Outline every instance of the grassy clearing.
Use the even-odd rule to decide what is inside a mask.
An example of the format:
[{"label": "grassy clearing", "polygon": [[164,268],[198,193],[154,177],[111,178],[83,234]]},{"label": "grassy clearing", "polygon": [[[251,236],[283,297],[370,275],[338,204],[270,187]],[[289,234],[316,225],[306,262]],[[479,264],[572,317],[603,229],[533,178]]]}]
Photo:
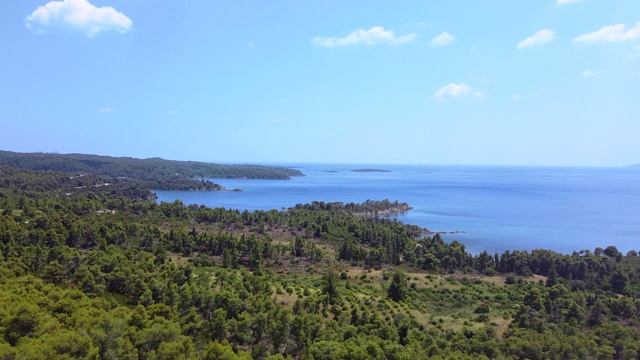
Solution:
[{"label": "grassy clearing", "polygon": [[[391,314],[402,312],[421,325],[434,327],[444,330],[478,329],[491,323],[504,333],[510,322],[513,304],[512,298],[522,296],[511,294],[515,289],[506,284],[504,276],[492,276],[460,274],[442,275],[418,271],[405,271],[408,289],[407,299],[402,303],[397,304],[387,299],[386,290],[390,283],[393,271],[389,269],[376,270],[353,267],[345,270],[351,290],[350,298],[363,304],[366,308],[375,310],[379,318],[386,318]],[[535,276],[524,279],[525,281],[538,282],[543,277]]]},{"label": "grassy clearing", "polygon": [[192,257],[186,257],[180,254],[172,252],[168,252],[167,255],[168,259],[172,262],[178,265],[186,265]]},{"label": "grassy clearing", "polygon": [[[513,312],[514,299],[523,297],[518,291],[518,285],[510,285],[505,282],[506,276],[486,276],[479,274],[435,274],[423,271],[401,267],[406,276],[407,296],[403,302],[395,302],[389,299],[387,293],[395,269],[389,266],[378,270],[355,266],[335,261],[335,251],[331,245],[321,241],[316,241],[316,246],[320,247],[325,258],[318,262],[311,262],[306,259],[292,257],[289,253],[280,258],[277,264],[266,265],[274,278],[272,290],[274,300],[279,304],[292,310],[297,300],[321,295],[324,275],[329,268],[333,268],[339,278],[338,286],[340,297],[337,303],[329,308],[337,307],[342,314],[350,313],[353,309],[371,314],[384,322],[390,323],[399,314],[404,314],[412,321],[427,328],[434,328],[440,331],[459,331],[465,329],[476,330],[488,325],[494,326],[500,339],[509,326]],[[274,245],[289,246],[293,235],[287,231],[281,232],[275,231],[278,237],[271,237]],[[177,264],[186,264],[188,258],[175,253],[168,253],[170,260]],[[519,283],[545,281],[544,277],[533,276],[526,278],[517,278]]]},{"label": "grassy clearing", "polygon": [[294,304],[298,299],[296,292],[295,292],[291,294],[283,293],[285,294],[275,294],[275,296],[276,302],[291,309],[292,309]]},{"label": "grassy clearing", "polygon": [[498,339],[502,341],[504,334],[508,328],[511,323],[513,319],[509,318],[510,319],[499,319],[495,321],[498,325],[496,334]]}]

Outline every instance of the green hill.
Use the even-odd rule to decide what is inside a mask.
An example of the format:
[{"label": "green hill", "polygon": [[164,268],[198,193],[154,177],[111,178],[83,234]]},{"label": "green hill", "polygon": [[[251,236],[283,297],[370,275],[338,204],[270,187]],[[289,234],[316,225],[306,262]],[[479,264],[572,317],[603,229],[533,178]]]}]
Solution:
[{"label": "green hill", "polygon": [[234,165],[205,163],[201,162],[167,160],[160,158],[139,159],[128,157],[116,157],[81,154],[20,153],[5,151],[0,151],[0,165],[33,170],[45,170],[69,173],[93,174],[117,177],[124,177],[148,181],[155,181],[174,177],[193,178],[217,178],[288,179],[294,176],[305,176],[298,170],[280,167],[253,165]]}]

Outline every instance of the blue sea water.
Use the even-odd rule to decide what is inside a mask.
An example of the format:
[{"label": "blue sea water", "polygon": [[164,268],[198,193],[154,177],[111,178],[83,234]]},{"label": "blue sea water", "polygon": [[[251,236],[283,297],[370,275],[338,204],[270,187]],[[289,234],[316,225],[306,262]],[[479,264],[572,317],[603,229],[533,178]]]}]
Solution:
[{"label": "blue sea water", "polygon": [[468,251],[476,253],[486,250],[491,253],[512,250],[550,249],[564,253],[613,245],[623,252],[640,249],[640,168],[505,167],[424,165],[375,165],[390,172],[351,172],[352,169],[370,168],[372,165],[286,164],[302,171],[307,176],[285,180],[211,179],[228,188],[242,188],[243,192],[202,192],[156,191],[159,201],[171,202],[178,199],[186,203],[245,210],[264,210],[288,208],[298,203],[321,201],[363,202],[367,200],[396,200],[410,204],[415,209],[393,216],[401,221],[421,226],[433,231],[446,232],[444,238],[449,241],[458,240],[465,244]]}]

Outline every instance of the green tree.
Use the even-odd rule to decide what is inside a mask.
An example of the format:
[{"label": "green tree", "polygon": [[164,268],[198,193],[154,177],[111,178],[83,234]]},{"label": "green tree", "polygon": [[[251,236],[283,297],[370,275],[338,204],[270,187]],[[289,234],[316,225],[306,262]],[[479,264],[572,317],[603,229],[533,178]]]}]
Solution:
[{"label": "green tree", "polygon": [[99,356],[100,360],[118,359],[122,343],[125,326],[123,319],[118,319],[114,316],[110,314],[104,314],[95,326],[91,331],[91,335],[95,342],[99,348]]},{"label": "green tree", "polygon": [[29,303],[25,305],[20,306],[14,315],[8,318],[5,323],[5,339],[10,345],[15,346],[17,342],[21,337],[33,335],[37,328],[40,322],[39,310],[36,306]]},{"label": "green tree", "polygon": [[[273,346],[274,353],[279,353],[282,346],[286,344],[290,336],[291,315],[288,309],[280,309],[274,318],[270,333],[270,340]],[[285,347],[284,351],[287,351],[288,346]]]},{"label": "green tree", "polygon": [[612,275],[610,279],[611,289],[615,292],[620,294],[624,294],[626,286],[628,279],[624,274],[618,271]]},{"label": "green tree", "polygon": [[328,302],[332,305],[339,296],[337,285],[338,278],[335,272],[331,267],[325,273],[323,277],[323,286],[322,291],[327,297]]},{"label": "green tree", "polygon": [[388,297],[394,301],[398,302],[402,301],[406,298],[407,288],[406,280],[406,276],[402,271],[396,270],[394,274],[390,285],[387,292]]},{"label": "green tree", "polygon": [[213,315],[209,325],[210,326],[211,336],[215,339],[220,341],[226,338],[228,330],[228,325],[226,317],[226,311],[221,308],[217,308],[213,313]]},{"label": "green tree", "polygon": [[213,342],[208,345],[204,352],[203,356],[203,360],[240,360],[240,358],[233,350],[231,346],[227,340],[224,340],[222,343],[218,342]]}]

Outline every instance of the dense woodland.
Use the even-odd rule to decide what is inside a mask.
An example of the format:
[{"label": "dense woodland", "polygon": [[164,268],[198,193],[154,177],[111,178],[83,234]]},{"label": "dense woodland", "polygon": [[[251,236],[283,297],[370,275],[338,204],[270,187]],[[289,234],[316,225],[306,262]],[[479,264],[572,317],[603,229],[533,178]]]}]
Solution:
[{"label": "dense woodland", "polygon": [[0,151],[0,165],[21,169],[59,172],[68,174],[100,176],[131,180],[149,188],[161,190],[220,190],[222,187],[209,181],[199,181],[193,179],[210,178],[222,179],[235,178],[262,179],[275,179],[282,180],[289,179],[294,176],[305,176],[298,170],[280,167],[253,165],[238,165],[216,164],[188,161],[175,161],[158,158],[140,159],[128,157],[116,157],[80,154],[20,153],[5,151]]},{"label": "dense woodland", "polygon": [[[27,170],[4,166],[0,170],[0,359],[476,359],[636,359],[640,357],[640,258],[635,250],[622,255],[613,245],[564,255],[547,250],[470,254],[461,242],[447,242],[421,228],[374,215],[389,209],[403,209],[409,205],[385,200],[354,204],[313,202],[278,211],[247,211],[207,207],[177,202],[158,204],[148,199],[148,184],[96,172],[73,178],[78,170],[58,169]],[[122,170],[133,175],[141,169]]]}]

